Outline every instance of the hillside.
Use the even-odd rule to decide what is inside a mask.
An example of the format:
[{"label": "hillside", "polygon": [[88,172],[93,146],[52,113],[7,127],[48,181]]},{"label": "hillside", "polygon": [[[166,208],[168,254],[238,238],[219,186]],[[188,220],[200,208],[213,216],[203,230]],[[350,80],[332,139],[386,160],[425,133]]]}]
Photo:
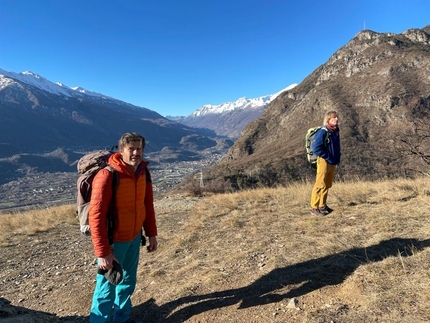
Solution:
[{"label": "hillside", "polygon": [[370,30],[361,31],[344,46],[334,53],[326,63],[317,68],[295,88],[284,92],[269,104],[260,118],[248,124],[244,129],[241,136],[230,149],[223,161],[205,172],[207,181],[230,181],[234,188],[247,187],[257,184],[270,186],[313,177],[313,172],[306,162],[304,147],[304,136],[309,128],[321,124],[325,111],[336,110],[340,116],[340,130],[342,151],[341,168],[338,175],[345,179],[363,178],[376,179],[385,177],[414,176],[428,172],[430,143],[428,136],[430,125],[430,32],[430,25],[421,29],[410,29],[400,34],[375,32]]},{"label": "hillside", "polygon": [[[133,297],[133,317],[152,323],[207,322],[319,322],[323,323],[388,322],[430,322],[429,284],[430,224],[424,212],[430,208],[430,190],[428,177],[410,180],[336,182],[329,195],[330,206],[336,211],[324,218],[310,217],[308,204],[312,183],[295,183],[284,188],[264,189],[201,197],[170,195],[156,201],[160,249],[153,254],[142,253],[137,289]],[[0,264],[0,322],[51,322],[87,322],[96,269],[89,240],[79,234],[73,206],[65,206],[0,217],[0,236],[2,260]]]}]

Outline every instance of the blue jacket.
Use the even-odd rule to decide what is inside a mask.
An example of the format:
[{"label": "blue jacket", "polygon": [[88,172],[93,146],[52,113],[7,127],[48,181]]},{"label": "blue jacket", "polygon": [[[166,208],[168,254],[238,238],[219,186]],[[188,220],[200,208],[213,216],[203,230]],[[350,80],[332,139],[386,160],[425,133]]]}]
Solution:
[{"label": "blue jacket", "polygon": [[[312,145],[312,149],[314,154],[326,160],[326,162],[330,164],[335,165],[339,164],[341,155],[340,143],[339,130],[334,131],[330,131],[327,127],[324,127],[318,131],[315,135],[314,141]],[[329,131],[329,135],[326,141],[327,133]]]}]

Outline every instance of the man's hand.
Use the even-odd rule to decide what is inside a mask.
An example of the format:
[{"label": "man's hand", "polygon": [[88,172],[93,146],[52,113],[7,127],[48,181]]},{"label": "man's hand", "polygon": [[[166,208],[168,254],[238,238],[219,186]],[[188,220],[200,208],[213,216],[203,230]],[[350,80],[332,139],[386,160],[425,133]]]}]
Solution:
[{"label": "man's hand", "polygon": [[113,254],[112,253],[105,257],[99,257],[99,265],[100,269],[107,270],[111,269],[113,266],[113,260],[117,260]]},{"label": "man's hand", "polygon": [[157,250],[158,244],[156,237],[149,237],[149,246],[147,247],[147,251],[149,252],[153,252]]}]

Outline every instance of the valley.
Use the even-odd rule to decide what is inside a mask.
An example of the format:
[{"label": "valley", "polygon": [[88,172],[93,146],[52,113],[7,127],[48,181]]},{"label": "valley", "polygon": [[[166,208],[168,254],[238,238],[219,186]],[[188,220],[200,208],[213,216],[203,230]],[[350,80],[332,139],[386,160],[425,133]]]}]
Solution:
[{"label": "valley", "polygon": [[[47,207],[52,205],[71,204],[75,203],[76,199],[76,181],[78,177],[78,172],[67,172],[43,173],[31,171],[23,177],[14,180],[0,186],[0,213],[8,213],[41,207]],[[153,182],[154,196],[160,195],[166,192],[180,182],[187,176],[193,174],[197,174],[201,171],[217,163],[224,155],[216,153],[205,156],[207,158],[196,161],[182,161],[171,163],[150,163],[149,166]]]}]

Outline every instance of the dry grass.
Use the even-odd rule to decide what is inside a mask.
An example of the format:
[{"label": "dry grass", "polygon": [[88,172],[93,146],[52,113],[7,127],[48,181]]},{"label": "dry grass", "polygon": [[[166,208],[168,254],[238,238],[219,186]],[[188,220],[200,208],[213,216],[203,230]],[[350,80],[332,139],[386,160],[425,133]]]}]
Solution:
[{"label": "dry grass", "polygon": [[[159,229],[159,250],[152,255],[142,254],[137,288],[133,297],[134,315],[151,322],[430,322],[430,293],[428,286],[430,279],[430,224],[427,213],[430,208],[429,178],[413,180],[402,179],[368,182],[335,183],[329,194],[329,205],[336,211],[323,218],[312,217],[309,212],[311,183],[296,183],[284,188],[262,189],[202,197],[171,196],[155,202]],[[66,221],[78,225],[72,214],[72,206],[0,217],[2,231],[1,240],[7,244],[13,234],[37,232]],[[71,301],[69,313],[87,314],[90,307],[75,309]],[[91,289],[79,292],[82,299],[89,299],[92,293]],[[292,298],[297,299],[297,309],[291,309],[288,305]],[[44,311],[55,311],[49,307],[42,307]]]},{"label": "dry grass", "polygon": [[[244,294],[235,303],[239,308],[247,294],[264,295],[268,293],[280,294],[279,299],[285,301],[293,295],[302,298],[299,306],[308,307],[312,314],[298,316],[297,321],[319,321],[313,317],[318,307],[329,307],[333,319],[337,314],[332,313],[333,304],[345,302],[350,309],[345,322],[380,321],[379,316],[385,317],[387,322],[402,321],[405,303],[419,304],[424,316],[430,319],[430,306],[425,304],[430,293],[424,287],[429,281],[428,249],[422,250],[429,245],[430,227],[429,220],[425,215],[430,203],[428,178],[414,180],[397,179],[392,181],[336,183],[330,191],[329,202],[335,212],[323,219],[309,216],[310,183],[297,183],[284,188],[251,190],[232,194],[214,195],[203,198],[197,203],[185,221],[177,227],[175,234],[161,237],[162,246],[154,260],[146,263],[153,277],[163,288],[163,293],[156,298],[158,304],[165,304],[173,298],[183,298],[187,295],[209,295],[215,291],[222,291],[218,298]],[[327,278],[328,282],[319,284],[314,282],[306,293],[293,292],[315,276],[319,279]],[[299,271],[312,264],[330,270],[325,274],[312,273],[308,277]],[[160,229],[176,216],[167,210],[159,214]],[[263,287],[284,274],[302,277],[303,281],[281,276],[273,289]],[[341,263],[349,255],[357,260],[356,264]],[[274,319],[271,313],[266,313],[275,322],[283,322],[279,313]],[[322,294],[317,303],[313,300],[313,294]],[[331,269],[341,271],[331,278]],[[195,300],[205,301],[205,296],[196,296]],[[188,310],[199,307],[194,304],[188,304]],[[360,308],[360,314],[353,315],[355,307]],[[187,316],[179,310],[176,317]],[[367,247],[373,255],[366,256]],[[420,322],[421,312],[414,320]],[[251,320],[244,315],[240,321]],[[264,291],[253,291],[254,286]]]},{"label": "dry grass", "polygon": [[64,205],[62,206],[47,208],[41,208],[25,212],[17,212],[6,214],[0,214],[0,227],[2,228],[0,236],[0,245],[6,246],[5,245],[10,237],[16,235],[27,235],[31,236],[37,233],[46,231],[50,229],[55,228],[64,223],[72,224],[76,224],[77,219],[76,208],[74,205]]}]

